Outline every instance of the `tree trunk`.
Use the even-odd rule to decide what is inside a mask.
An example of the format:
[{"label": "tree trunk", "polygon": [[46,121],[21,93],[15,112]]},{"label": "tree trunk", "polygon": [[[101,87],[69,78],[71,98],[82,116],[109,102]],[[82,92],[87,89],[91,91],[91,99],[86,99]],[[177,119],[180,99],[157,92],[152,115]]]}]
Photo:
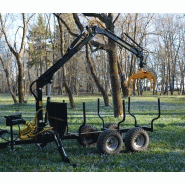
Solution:
[{"label": "tree trunk", "polygon": [[69,88],[66,82],[66,71],[65,66],[62,67],[63,77],[63,83],[67,93],[69,97],[70,103],[71,108],[74,109],[76,108],[76,104],[74,103],[73,96],[70,89]]},{"label": "tree trunk", "polygon": [[118,61],[118,69],[119,75],[121,82],[121,86],[122,92],[124,97],[128,97],[128,89],[125,84],[125,79],[126,81],[125,74],[122,73],[122,71],[120,63]]},{"label": "tree trunk", "polygon": [[110,51],[109,53],[108,51],[109,57],[110,72],[111,82],[112,90],[112,94],[114,109],[114,116],[116,117],[120,117],[122,114],[123,113],[122,108],[121,97],[120,90],[120,86],[118,78],[118,72],[117,61],[115,59],[116,55],[115,57],[115,52]]},{"label": "tree trunk", "polygon": [[18,103],[18,102],[14,93],[13,94],[13,90],[12,90],[10,81],[8,69],[5,67],[4,59],[0,56],[1,64],[2,62],[3,69],[5,73],[8,87],[8,89],[13,99],[15,105],[16,104]]},{"label": "tree trunk", "polygon": [[184,76],[182,82],[183,80],[183,82],[182,95],[185,95],[185,87],[184,83],[185,85]]},{"label": "tree trunk", "polygon": [[93,67],[91,63],[91,60],[89,52],[89,47],[90,46],[86,45],[86,56],[87,60],[86,60],[88,64],[91,74],[97,86],[103,97],[105,106],[109,106],[110,105],[109,102],[108,94],[107,93],[103,87],[100,83],[100,82],[96,75]]},{"label": "tree trunk", "polygon": [[[74,103],[73,96],[70,89],[67,84],[66,81],[66,70],[64,65],[62,69],[63,71],[63,84],[65,88],[69,98],[71,107],[72,109],[76,108],[76,104]],[[60,31],[61,43],[61,54],[63,57],[64,53],[64,33],[62,24],[61,20],[57,17],[58,22]]]},{"label": "tree trunk", "polygon": [[[116,43],[112,40],[109,37],[108,39],[108,44],[110,47],[110,49],[106,52],[108,52],[109,62],[110,70],[110,74],[112,90],[112,94],[114,109],[114,117],[120,117],[123,113],[122,102],[121,100],[120,85],[118,77],[118,68],[117,61],[118,59],[117,54]],[[111,20],[107,26],[108,30],[109,30],[114,33],[113,15],[113,13],[109,13],[109,19]]]},{"label": "tree trunk", "polygon": [[24,77],[24,73],[23,64],[22,65],[21,60],[19,54],[16,56],[18,67],[18,91],[19,103],[25,103],[24,98],[24,85],[23,81]]}]

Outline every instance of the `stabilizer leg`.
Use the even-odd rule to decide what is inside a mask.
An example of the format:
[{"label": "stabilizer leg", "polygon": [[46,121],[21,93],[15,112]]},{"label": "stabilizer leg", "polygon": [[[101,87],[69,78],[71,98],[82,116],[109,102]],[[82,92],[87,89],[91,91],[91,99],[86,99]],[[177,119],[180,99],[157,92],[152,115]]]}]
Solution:
[{"label": "stabilizer leg", "polygon": [[53,133],[54,134],[54,138],[56,143],[61,156],[64,162],[69,163],[70,163],[70,161],[65,151],[63,146],[62,141],[59,135],[55,130]]}]

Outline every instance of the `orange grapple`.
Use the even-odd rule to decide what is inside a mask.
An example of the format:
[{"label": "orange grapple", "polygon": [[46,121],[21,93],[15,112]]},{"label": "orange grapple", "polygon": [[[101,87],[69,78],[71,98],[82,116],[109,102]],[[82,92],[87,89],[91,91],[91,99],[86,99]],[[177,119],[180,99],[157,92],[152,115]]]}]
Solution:
[{"label": "orange grapple", "polygon": [[132,75],[127,79],[126,84],[127,88],[129,88],[130,81],[132,86],[133,86],[136,80],[139,79],[143,79],[148,78],[146,79],[150,80],[152,90],[153,89],[155,89],[156,84],[156,80],[155,76],[148,72],[146,72],[142,67],[138,72]]}]

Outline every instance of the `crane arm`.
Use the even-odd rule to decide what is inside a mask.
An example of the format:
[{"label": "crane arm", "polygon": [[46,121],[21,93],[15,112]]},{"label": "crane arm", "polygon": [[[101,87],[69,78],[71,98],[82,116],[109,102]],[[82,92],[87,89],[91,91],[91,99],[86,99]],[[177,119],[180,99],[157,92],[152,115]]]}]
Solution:
[{"label": "crane arm", "polygon": [[[67,51],[65,55],[60,59],[44,73],[36,80],[31,84],[30,89],[36,100],[36,111],[40,110],[42,107],[42,88],[49,83],[52,83],[52,79],[54,74],[68,61],[69,61],[71,57],[75,54],[85,45],[96,35],[98,34],[102,34],[108,37],[114,41],[140,58],[140,64],[144,63],[143,62],[143,49],[129,37],[128,37],[131,41],[137,45],[137,47],[134,46],[120,38],[110,31],[96,26],[91,26],[93,27],[86,27],[87,32],[83,32],[72,42]],[[36,84],[36,88],[37,94],[36,96],[33,92],[32,87],[35,82]],[[38,121],[43,119],[42,118],[42,111],[40,111],[38,115]],[[141,64],[140,67],[142,67]]]}]

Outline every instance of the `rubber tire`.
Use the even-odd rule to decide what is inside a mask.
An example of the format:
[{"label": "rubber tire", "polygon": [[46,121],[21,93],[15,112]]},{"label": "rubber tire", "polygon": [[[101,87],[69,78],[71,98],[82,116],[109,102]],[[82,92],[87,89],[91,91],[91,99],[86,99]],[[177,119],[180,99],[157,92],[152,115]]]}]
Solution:
[{"label": "rubber tire", "polygon": [[[137,127],[138,128],[131,129],[126,133],[124,141],[125,142],[125,146],[127,149],[128,150],[132,152],[135,152],[142,151],[146,150],[149,144],[149,137],[147,133],[143,128]],[[144,143],[143,145],[139,147],[138,145],[138,147],[134,144],[136,139],[139,137],[137,136],[142,136],[144,139]]]},{"label": "rubber tire", "polygon": [[[97,147],[100,152],[101,153],[110,155],[114,155],[119,153],[122,149],[123,142],[122,137],[119,132],[118,132],[115,130],[106,130],[102,132],[99,136],[97,142]],[[113,137],[117,139],[118,143],[118,145],[116,149],[114,150],[109,150],[107,147],[107,140],[111,137]]]},{"label": "rubber tire", "polygon": [[[105,124],[104,128],[114,130],[118,130],[118,124],[116,123],[107,123],[109,124]],[[119,128],[121,129],[121,125]]]},{"label": "rubber tire", "polygon": [[[94,137],[86,137],[88,138],[81,136],[83,137],[79,140],[79,144],[86,147],[87,146],[89,146],[97,143],[98,134],[97,136],[95,133]],[[87,125],[89,124],[86,125],[81,128],[81,133],[91,132],[95,132],[99,130],[95,127],[91,125]]]}]

